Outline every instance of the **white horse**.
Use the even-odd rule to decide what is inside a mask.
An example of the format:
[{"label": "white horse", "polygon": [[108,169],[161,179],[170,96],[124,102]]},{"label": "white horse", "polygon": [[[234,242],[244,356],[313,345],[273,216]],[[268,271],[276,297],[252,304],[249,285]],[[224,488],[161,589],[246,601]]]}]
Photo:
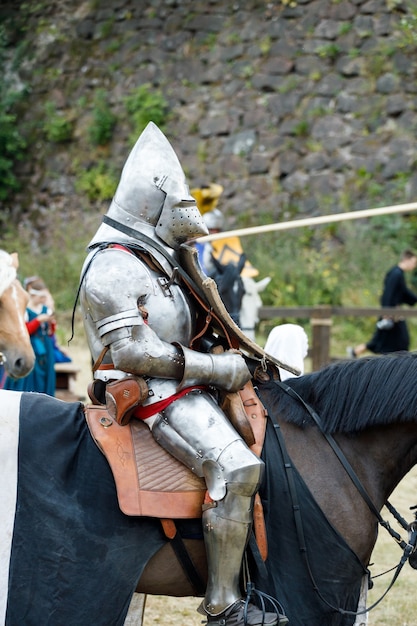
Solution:
[{"label": "white horse", "polygon": [[272,278],[268,277],[256,282],[252,277],[242,276],[243,283],[245,292],[242,299],[241,307],[239,316],[241,329],[250,339],[255,340],[255,328],[259,320],[258,310],[262,305],[262,301],[259,294],[265,289]]}]

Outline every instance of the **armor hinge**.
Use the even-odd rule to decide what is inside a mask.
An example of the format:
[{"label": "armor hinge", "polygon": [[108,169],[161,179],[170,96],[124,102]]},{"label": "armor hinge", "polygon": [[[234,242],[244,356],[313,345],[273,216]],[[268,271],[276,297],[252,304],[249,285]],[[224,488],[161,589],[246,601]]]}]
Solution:
[{"label": "armor hinge", "polygon": [[171,277],[169,280],[165,277],[158,277],[157,281],[165,297],[169,297],[174,298],[173,294],[170,289],[176,278],[179,272],[178,271],[178,267],[174,267],[172,273]]}]

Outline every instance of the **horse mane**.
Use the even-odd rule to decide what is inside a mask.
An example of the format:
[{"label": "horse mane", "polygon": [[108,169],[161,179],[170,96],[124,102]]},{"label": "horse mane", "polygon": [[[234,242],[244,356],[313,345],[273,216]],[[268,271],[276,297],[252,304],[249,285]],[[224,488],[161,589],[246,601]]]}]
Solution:
[{"label": "horse mane", "polygon": [[13,260],[11,255],[4,250],[0,249],[0,297],[7,288],[8,288],[16,277],[16,269],[13,264]]},{"label": "horse mane", "polygon": [[[300,397],[315,410],[321,419],[323,428],[326,433],[352,433],[361,431],[370,427],[417,421],[417,394],[416,390],[417,372],[417,353],[404,352],[385,356],[364,358],[332,364],[316,372],[287,380],[286,384],[297,392]],[[312,418],[299,402],[272,382],[261,387],[267,394],[267,405],[275,411],[284,420],[302,427],[315,423]]]}]

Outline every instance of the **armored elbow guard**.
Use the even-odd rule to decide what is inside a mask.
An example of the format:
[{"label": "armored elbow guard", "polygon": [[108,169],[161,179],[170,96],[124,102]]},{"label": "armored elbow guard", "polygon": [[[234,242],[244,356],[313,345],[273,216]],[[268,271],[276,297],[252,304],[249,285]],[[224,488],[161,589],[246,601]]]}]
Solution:
[{"label": "armored elbow guard", "polygon": [[247,381],[250,380],[251,376],[244,359],[238,351],[231,350],[220,354],[204,354],[184,347],[179,344],[174,344],[182,351],[184,358],[184,368],[183,377],[178,387],[178,390],[194,385],[210,385],[222,390],[231,391],[236,391],[242,388]]}]

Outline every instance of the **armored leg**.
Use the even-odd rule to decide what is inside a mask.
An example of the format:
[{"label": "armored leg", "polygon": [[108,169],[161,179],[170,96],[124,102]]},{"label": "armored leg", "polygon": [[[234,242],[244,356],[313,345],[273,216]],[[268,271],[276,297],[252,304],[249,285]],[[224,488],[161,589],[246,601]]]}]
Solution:
[{"label": "armored leg", "polygon": [[[244,459],[240,446],[240,442],[234,442],[218,459],[219,466],[224,467],[228,460],[228,466],[235,456],[239,467],[224,470],[226,481],[226,494],[222,500],[218,500],[215,507],[207,509],[203,514],[203,527],[209,570],[209,576],[203,606],[208,614],[214,616],[221,614],[230,606],[242,597],[239,583],[243,556],[252,522],[253,504],[253,497],[260,480],[263,464],[253,455]],[[229,456],[227,460],[222,457]]]},{"label": "armored leg", "polygon": [[[208,623],[213,626],[261,626],[276,626],[279,616],[275,613],[264,613],[251,604],[246,612],[239,583],[243,557],[252,523],[253,513],[253,500],[262,476],[263,462],[251,452],[230,424],[212,398],[206,392],[192,392],[166,408],[153,425],[152,432],[157,441],[172,454],[193,470],[196,474],[205,478],[209,494],[213,501],[213,506],[203,511],[202,519],[208,566],[208,582],[202,606],[208,617]],[[288,623],[285,617],[280,623]]]}]

